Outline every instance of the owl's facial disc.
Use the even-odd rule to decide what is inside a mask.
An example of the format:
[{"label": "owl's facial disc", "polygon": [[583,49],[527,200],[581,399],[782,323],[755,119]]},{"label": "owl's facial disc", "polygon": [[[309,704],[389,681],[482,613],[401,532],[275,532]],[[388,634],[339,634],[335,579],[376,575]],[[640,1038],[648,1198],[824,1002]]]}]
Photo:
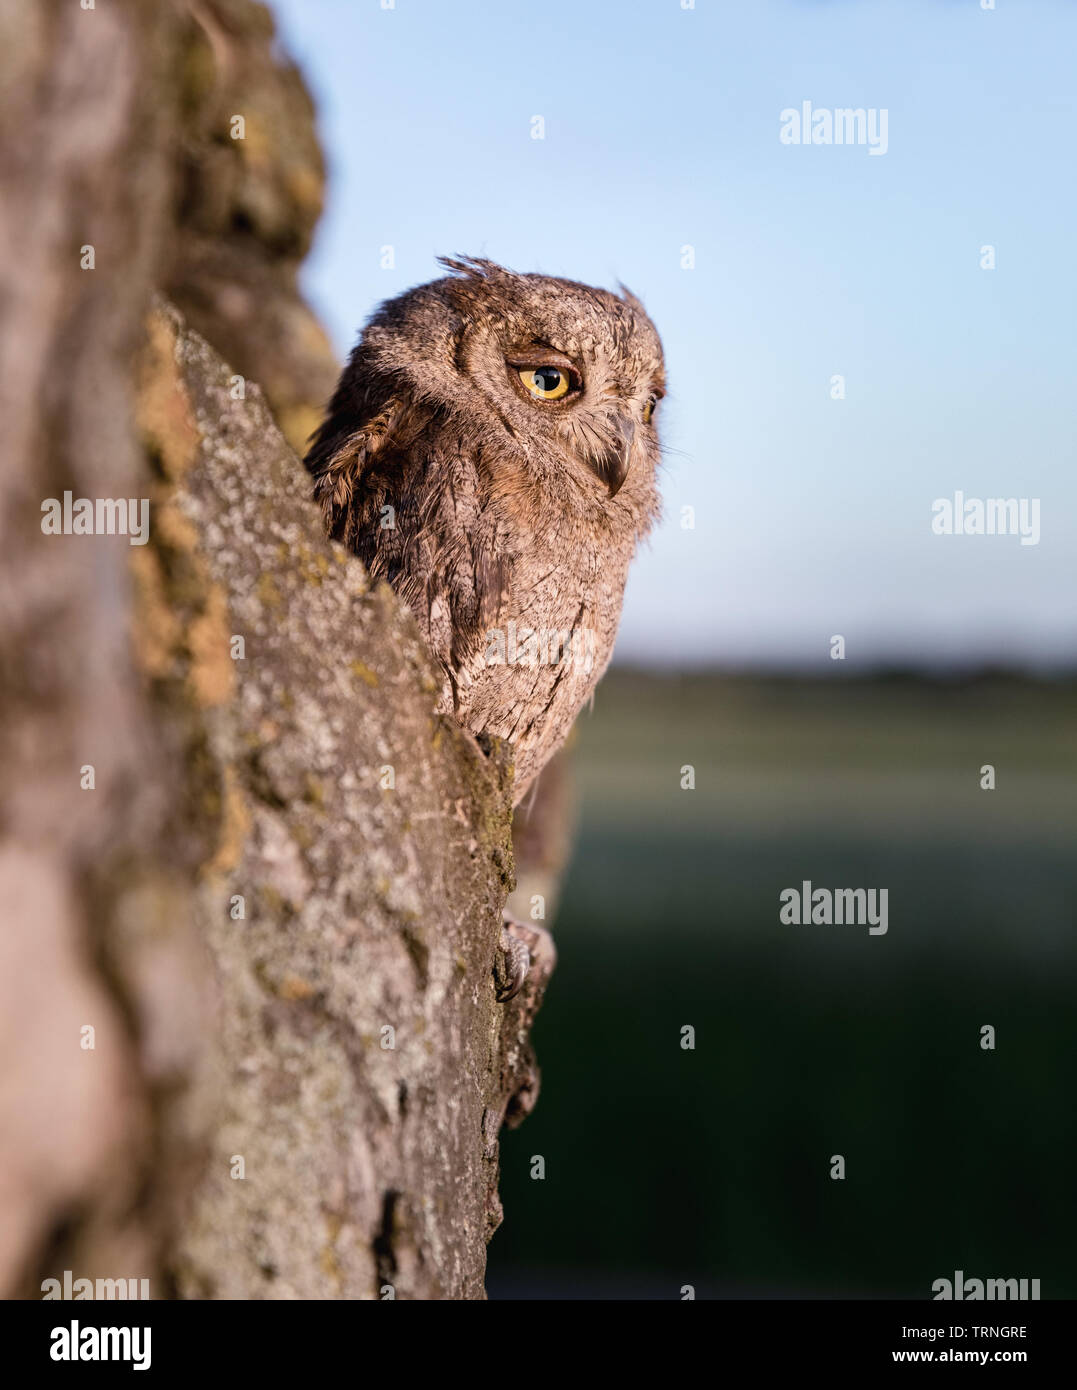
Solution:
[{"label": "owl's facial disc", "polygon": [[[583,397],[585,384],[581,371],[569,357],[541,343],[527,348],[516,349],[506,355],[505,361],[514,387],[541,411],[550,411],[553,402],[554,413],[574,405]],[[589,467],[607,487],[611,499],[620,490],[628,474],[636,430],[631,421],[615,420],[613,440],[585,455]]]}]

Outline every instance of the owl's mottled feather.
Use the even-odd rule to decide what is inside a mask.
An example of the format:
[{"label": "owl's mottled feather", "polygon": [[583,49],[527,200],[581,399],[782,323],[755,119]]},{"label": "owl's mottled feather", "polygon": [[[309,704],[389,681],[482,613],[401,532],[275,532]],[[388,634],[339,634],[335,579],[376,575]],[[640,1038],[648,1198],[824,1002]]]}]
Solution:
[{"label": "owl's mottled feather", "polygon": [[[387,301],[374,316],[350,359],[306,458],[331,534],[361,556],[373,578],[386,580],[414,612],[446,678],[440,705],[474,733],[510,739],[515,746],[517,802],[564,739],[611,657],[630,559],[659,512],[656,473],[659,450],[652,414],[664,387],[661,341],[638,300],[561,279],[513,273],[485,260],[445,260],[451,275]],[[562,399],[538,399],[522,380],[533,369],[548,373],[540,380],[572,382]],[[555,635],[578,633],[566,655]]]}]

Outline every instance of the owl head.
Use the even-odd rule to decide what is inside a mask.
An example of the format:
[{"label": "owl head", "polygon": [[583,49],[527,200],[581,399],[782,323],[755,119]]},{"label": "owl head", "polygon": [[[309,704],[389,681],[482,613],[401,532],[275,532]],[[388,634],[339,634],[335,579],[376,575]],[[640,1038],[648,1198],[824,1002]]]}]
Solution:
[{"label": "owl head", "polygon": [[441,259],[450,274],[386,302],[371,319],[350,359],[306,458],[332,534],[345,538],[364,475],[373,470],[384,476],[393,455],[441,457],[464,453],[479,461],[492,495],[528,510],[553,507],[643,534],[657,513],[656,469],[659,459],[656,411],[665,389],[662,349],[658,334],[640,302],[623,287],[619,295],[564,279],[512,272],[485,259]]}]

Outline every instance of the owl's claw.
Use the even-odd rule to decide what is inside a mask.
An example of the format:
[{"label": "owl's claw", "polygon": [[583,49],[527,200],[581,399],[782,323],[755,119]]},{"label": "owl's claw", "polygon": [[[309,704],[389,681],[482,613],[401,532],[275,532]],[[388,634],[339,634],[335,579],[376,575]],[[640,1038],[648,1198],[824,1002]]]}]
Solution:
[{"label": "owl's claw", "polygon": [[515,997],[526,979],[531,963],[530,952],[525,942],[512,935],[507,921],[501,928],[500,946],[495,961],[494,971],[497,990],[496,998],[499,1003],[505,1003]]},{"label": "owl's claw", "polygon": [[496,955],[494,971],[498,1002],[505,1004],[517,995],[530,973],[540,989],[544,986],[556,962],[556,952],[551,935],[545,928],[524,924],[506,916],[501,931],[499,950]]}]

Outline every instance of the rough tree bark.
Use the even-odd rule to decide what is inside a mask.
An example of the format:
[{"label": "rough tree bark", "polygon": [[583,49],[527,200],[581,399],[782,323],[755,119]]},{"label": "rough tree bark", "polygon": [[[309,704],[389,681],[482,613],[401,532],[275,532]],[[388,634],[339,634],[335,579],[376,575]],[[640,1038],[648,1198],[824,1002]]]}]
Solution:
[{"label": "rough tree bark", "polygon": [[[190,53],[215,51],[214,111],[238,106],[220,86],[230,72],[256,70],[271,87],[270,28],[249,0],[146,6],[127,0],[89,10],[0,0],[4,145],[0,160],[0,397],[5,425],[0,508],[0,1294],[37,1294],[44,1277],[149,1278],[155,1296],[233,1297],[482,1297],[486,1239],[498,1222],[497,1133],[532,1105],[537,1083],[527,1034],[545,982],[534,978],[508,1007],[495,1004],[492,970],[503,902],[512,884],[510,757],[434,717],[434,674],[412,619],[387,588],[371,590],[359,562],[324,540],[304,472],[253,381],[259,358],[286,363],[290,328],[308,314],[294,290],[294,258],[306,240],[232,219],[237,244],[226,255],[209,232],[181,274],[191,212]],[[43,535],[40,505],[69,491],[77,498],[149,498],[150,543],[133,547],[123,535]],[[240,346],[245,303],[264,329],[232,366],[152,292],[182,283],[209,333],[227,309]],[[324,374],[324,341],[311,331],[295,342],[312,393]],[[229,296],[227,266],[251,237],[245,298]],[[291,175],[282,180],[312,220],[321,197]],[[293,387],[278,386],[293,427],[306,408]],[[276,315],[248,291],[278,279]],[[246,176],[231,180],[229,198],[258,201]],[[279,234],[283,272],[265,251]],[[285,89],[296,92],[293,70],[277,64]]]}]

